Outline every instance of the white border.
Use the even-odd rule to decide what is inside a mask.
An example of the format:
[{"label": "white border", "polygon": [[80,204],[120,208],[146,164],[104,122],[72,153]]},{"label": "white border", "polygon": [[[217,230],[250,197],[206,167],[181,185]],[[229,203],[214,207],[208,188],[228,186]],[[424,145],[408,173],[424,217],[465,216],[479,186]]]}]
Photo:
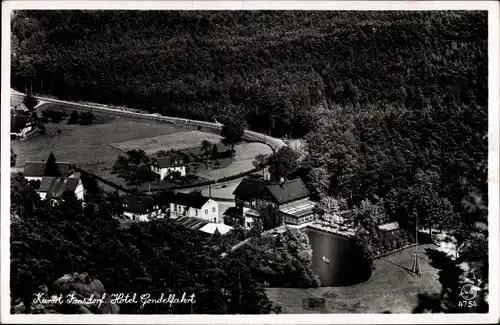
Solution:
[{"label": "white border", "polygon": [[[73,323],[78,324],[97,323],[144,324],[154,323],[177,324],[181,323],[198,324],[280,324],[381,323],[394,324],[441,323],[445,324],[460,323],[497,323],[499,319],[498,307],[499,303],[499,280],[498,276],[499,264],[499,134],[498,129],[500,104],[499,99],[499,4],[495,1],[329,1],[168,1],[164,2],[144,1],[6,1],[2,3],[2,39],[1,158],[1,236],[1,307],[0,311],[2,323],[55,323],[60,324]],[[489,254],[490,276],[489,282],[490,292],[489,296],[490,314],[418,314],[414,315],[396,314],[306,314],[218,316],[214,315],[22,315],[10,315],[9,279],[10,273],[9,265],[10,183],[10,165],[5,158],[10,155],[9,117],[10,105],[10,12],[14,9],[144,9],[227,10],[269,10],[273,9],[290,10],[453,10],[489,10],[489,32],[488,45],[489,67],[489,153],[488,161],[489,171]]]}]

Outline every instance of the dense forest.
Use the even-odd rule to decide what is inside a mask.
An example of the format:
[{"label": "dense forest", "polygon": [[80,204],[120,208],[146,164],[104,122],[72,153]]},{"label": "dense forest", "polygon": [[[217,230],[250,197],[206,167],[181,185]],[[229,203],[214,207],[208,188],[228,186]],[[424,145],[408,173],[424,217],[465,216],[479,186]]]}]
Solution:
[{"label": "dense forest", "polygon": [[209,120],[235,116],[244,117],[250,129],[280,137],[303,137],[306,141],[307,156],[299,162],[288,152],[276,153],[269,160],[274,174],[291,178],[298,176],[303,178],[318,200],[325,197],[346,200],[353,219],[359,221],[368,233],[376,226],[377,220],[397,220],[404,228],[413,229],[417,221],[421,227],[449,232],[459,243],[460,259],[447,261],[453,267],[465,261],[474,269],[476,281],[486,295],[488,274],[488,209],[487,165],[488,147],[487,13],[478,11],[414,12],[239,11],[229,12],[135,11],[23,11],[14,13],[12,21],[12,88],[66,99],[91,101],[138,108],[167,115]]},{"label": "dense forest", "polygon": [[14,14],[12,21],[12,87],[22,91],[28,90],[65,99],[93,101],[106,104],[124,105],[169,115],[211,120],[232,115],[244,116],[252,129],[280,136],[303,136],[310,130],[315,119],[310,113],[312,107],[355,106],[357,111],[364,111],[367,104],[392,104],[418,110],[427,104],[487,105],[486,61],[487,13],[473,12],[398,12],[238,11],[232,12],[198,11],[19,11]]},{"label": "dense forest", "polygon": [[[32,183],[19,174],[11,179],[11,293],[12,303],[23,300],[29,314],[34,292],[39,292],[39,286],[48,285],[49,294],[54,293],[52,283],[63,274],[86,270],[91,278],[101,281],[109,293],[152,293],[154,298],[159,298],[160,293],[182,296],[183,292],[196,295],[196,304],[153,305],[141,310],[140,304],[125,304],[120,306],[121,313],[140,313],[253,314],[279,312],[279,308],[269,301],[264,292],[266,286],[291,287],[312,287],[320,285],[318,279],[311,272],[312,251],[306,234],[292,228],[277,236],[263,235],[258,237],[255,231],[245,232],[240,228],[224,236],[217,234],[211,236],[176,225],[166,218],[146,223],[125,224],[121,218],[123,211],[121,198],[115,193],[104,193],[91,178],[84,178],[87,191],[84,205],[70,190],[54,203],[50,201],[41,201]],[[251,242],[237,253],[221,259],[221,254],[237,243],[250,236],[256,236]],[[156,198],[160,204],[168,205],[167,197],[173,193],[159,192]]]}]

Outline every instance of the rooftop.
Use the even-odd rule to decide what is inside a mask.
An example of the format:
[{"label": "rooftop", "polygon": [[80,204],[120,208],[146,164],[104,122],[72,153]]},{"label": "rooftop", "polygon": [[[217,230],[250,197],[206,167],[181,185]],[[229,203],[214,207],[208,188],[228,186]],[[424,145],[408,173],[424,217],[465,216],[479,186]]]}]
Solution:
[{"label": "rooftop", "polygon": [[17,116],[11,116],[11,128],[10,132],[13,133],[20,133],[27,125],[29,121],[29,120],[27,117],[23,116],[15,115]]},{"label": "rooftop", "polygon": [[[46,168],[46,162],[40,161],[42,162],[36,161],[27,161],[24,167],[24,177],[40,177],[44,176],[45,166]],[[72,174],[71,165],[69,162],[56,162],[57,165],[62,177],[66,177]]]},{"label": "rooftop", "polygon": [[292,180],[288,181],[281,184],[277,184],[268,186],[267,189],[271,195],[278,204],[282,204],[296,200],[304,198],[309,197],[310,194],[302,180],[299,178]]},{"label": "rooftop", "polygon": [[124,197],[124,210],[129,212],[136,213],[147,213],[153,210],[154,210],[155,204],[156,203],[154,198],[152,197],[140,197],[133,195],[128,195]]},{"label": "rooftop", "polygon": [[46,197],[48,198],[57,197],[61,196],[64,192],[68,190],[74,192],[80,182],[80,178],[69,178],[47,177],[43,177],[40,184],[38,191],[43,193],[47,193]]},{"label": "rooftop", "polygon": [[246,177],[240,183],[234,191],[233,195],[239,199],[245,200],[249,200],[254,198],[262,193],[268,185],[274,184],[269,181],[254,179]]},{"label": "rooftop", "polygon": [[171,198],[170,202],[174,204],[190,207],[196,208],[199,209],[203,207],[210,199],[209,197],[183,193],[178,192]]},{"label": "rooftop", "polygon": [[179,155],[170,153],[168,156],[161,157],[153,159],[153,164],[156,162],[160,168],[167,168],[175,166],[179,166],[183,165],[183,161],[181,156]]},{"label": "rooftop", "polygon": [[232,227],[224,224],[214,223],[209,223],[199,229],[201,231],[210,234],[214,235],[216,231],[217,232],[222,235],[223,235],[229,232],[234,228]]},{"label": "rooftop", "polygon": [[308,200],[306,201],[294,206],[280,209],[280,211],[286,214],[294,216],[299,218],[304,216],[311,215],[314,211],[315,204]]}]

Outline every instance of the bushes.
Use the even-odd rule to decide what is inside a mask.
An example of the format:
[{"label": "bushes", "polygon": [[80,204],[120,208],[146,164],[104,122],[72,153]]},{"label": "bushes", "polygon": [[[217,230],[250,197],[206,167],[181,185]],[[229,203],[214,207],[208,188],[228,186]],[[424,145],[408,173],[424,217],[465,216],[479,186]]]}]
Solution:
[{"label": "bushes", "polygon": [[42,119],[49,122],[58,124],[59,123],[67,117],[67,113],[61,110],[54,110],[50,109],[42,112]]},{"label": "bushes", "polygon": [[78,112],[74,110],[70,115],[69,119],[68,120],[68,124],[74,124],[87,125],[92,124],[94,120],[94,116],[93,113],[89,112],[78,113]]}]

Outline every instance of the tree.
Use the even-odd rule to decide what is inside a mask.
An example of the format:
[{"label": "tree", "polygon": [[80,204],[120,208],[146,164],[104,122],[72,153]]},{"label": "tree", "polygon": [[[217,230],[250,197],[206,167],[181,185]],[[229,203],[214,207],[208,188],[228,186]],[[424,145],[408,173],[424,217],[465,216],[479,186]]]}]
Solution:
[{"label": "tree", "polygon": [[265,178],[265,169],[268,163],[268,155],[262,154],[258,154],[255,158],[253,162],[252,161],[253,166],[257,169],[262,170],[263,174],[263,178]]},{"label": "tree", "polygon": [[165,150],[160,150],[156,152],[156,157],[164,157],[169,155],[169,153]]},{"label": "tree", "polygon": [[300,158],[300,154],[289,147],[286,146],[281,148],[276,152],[273,153],[268,159],[269,171],[273,180],[278,180],[281,178],[287,179],[287,178],[292,172],[296,170],[299,165],[298,159]]},{"label": "tree", "polygon": [[69,119],[68,120],[68,124],[77,124],[79,120],[80,117],[78,112],[75,109],[70,115]]},{"label": "tree", "polygon": [[219,153],[217,144],[213,144],[211,155],[214,160],[218,158],[219,157]]},{"label": "tree", "polygon": [[94,116],[92,112],[82,112],[79,119],[79,124],[82,125],[88,125],[92,124],[94,120]]},{"label": "tree", "polygon": [[202,196],[202,190],[200,189],[195,189],[191,190],[188,194],[198,196]]},{"label": "tree", "polygon": [[11,146],[10,152],[11,150],[10,161],[10,165],[11,167],[15,167],[16,163],[17,155],[13,150]]},{"label": "tree", "polygon": [[244,133],[245,127],[246,126],[244,122],[233,119],[228,119],[222,128],[221,133],[222,138],[223,136],[222,143],[226,145],[230,146],[230,151],[234,153],[234,148],[235,144],[241,141],[243,137]]},{"label": "tree", "polygon": [[201,154],[204,156],[205,160],[206,169],[208,170],[208,162],[210,155],[211,157],[212,143],[207,140],[203,140],[201,143]]},{"label": "tree", "polygon": [[330,177],[324,167],[317,167],[311,169],[305,178],[306,180],[305,182],[308,186],[311,191],[311,195],[312,199],[316,199],[317,200],[327,195],[329,191],[330,185]]},{"label": "tree", "polygon": [[55,177],[57,177],[61,176],[56,159],[53,153],[51,152],[47,160],[46,165],[44,172],[44,176]]},{"label": "tree", "polygon": [[46,133],[46,128],[44,124],[40,124],[39,127],[39,131],[40,135],[45,135]]},{"label": "tree", "polygon": [[275,228],[279,226],[283,225],[283,218],[281,214],[277,208],[271,205],[267,205],[265,206],[260,208],[259,211],[259,215],[263,222],[263,230],[267,230]]},{"label": "tree", "polygon": [[29,111],[35,110],[34,109],[39,102],[37,98],[33,96],[34,95],[30,92],[28,92],[27,95],[24,96],[23,101],[24,105],[28,108]]}]

